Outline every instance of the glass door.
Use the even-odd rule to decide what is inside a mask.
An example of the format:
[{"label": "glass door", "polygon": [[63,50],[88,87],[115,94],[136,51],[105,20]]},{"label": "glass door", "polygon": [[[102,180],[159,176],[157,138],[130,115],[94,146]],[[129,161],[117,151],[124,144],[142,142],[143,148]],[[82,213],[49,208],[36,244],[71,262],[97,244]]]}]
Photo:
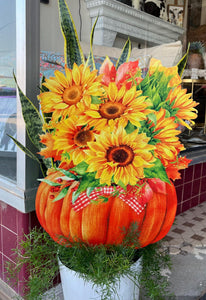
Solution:
[{"label": "glass door", "polygon": [[9,136],[10,135],[16,138],[16,92],[15,83],[13,77],[13,73],[16,69],[16,0],[0,0],[0,174],[12,180],[16,180],[16,147],[13,141]]}]

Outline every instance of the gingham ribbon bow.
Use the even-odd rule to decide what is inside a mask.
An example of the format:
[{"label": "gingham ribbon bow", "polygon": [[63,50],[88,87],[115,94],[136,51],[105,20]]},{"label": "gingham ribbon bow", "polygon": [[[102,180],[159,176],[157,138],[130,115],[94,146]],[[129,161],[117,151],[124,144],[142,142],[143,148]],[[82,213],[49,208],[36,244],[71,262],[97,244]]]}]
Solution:
[{"label": "gingham ribbon bow", "polygon": [[98,200],[100,196],[105,197],[113,196],[112,195],[113,192],[114,194],[117,190],[119,194],[118,196],[121,200],[128,204],[137,214],[141,213],[145,207],[146,203],[142,202],[142,198],[133,193],[129,193],[119,186],[113,187],[114,186],[111,186],[107,187],[103,187],[99,188],[99,187],[94,189],[88,197],[86,193],[86,192],[81,193],[77,199],[73,204],[73,208],[76,212],[82,209],[88,205],[92,201]]}]

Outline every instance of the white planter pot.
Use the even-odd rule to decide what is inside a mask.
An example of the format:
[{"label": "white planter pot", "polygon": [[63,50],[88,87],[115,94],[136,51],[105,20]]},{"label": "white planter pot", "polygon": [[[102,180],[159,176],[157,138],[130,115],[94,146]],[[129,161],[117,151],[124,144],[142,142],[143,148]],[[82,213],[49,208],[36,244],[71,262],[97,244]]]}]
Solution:
[{"label": "white planter pot", "polygon": [[[61,279],[64,298],[66,300],[88,300],[92,299],[99,300],[101,299],[100,295],[93,286],[92,282],[86,281],[79,277],[78,273],[70,269],[65,266],[59,261],[60,273]],[[119,282],[117,284],[118,295],[114,295],[110,300],[139,300],[139,287],[133,281],[126,277],[121,277]],[[132,267],[137,272],[141,272],[141,257],[137,262],[136,261]]]}]

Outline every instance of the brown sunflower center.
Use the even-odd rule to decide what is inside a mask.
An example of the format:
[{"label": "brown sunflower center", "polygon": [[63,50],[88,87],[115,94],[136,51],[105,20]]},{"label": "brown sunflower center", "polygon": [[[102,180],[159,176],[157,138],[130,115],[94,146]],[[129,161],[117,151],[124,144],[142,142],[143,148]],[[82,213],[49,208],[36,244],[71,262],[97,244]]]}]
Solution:
[{"label": "brown sunflower center", "polygon": [[126,145],[122,145],[120,146],[116,146],[110,147],[107,151],[107,152],[106,156],[108,161],[112,161],[119,164],[117,165],[119,166],[124,166],[128,165],[132,162],[134,158],[134,154],[133,149]]},{"label": "brown sunflower center", "polygon": [[81,147],[83,146],[83,147],[87,145],[87,142],[93,141],[94,140],[94,136],[92,132],[93,131],[87,130],[82,130],[78,132],[77,132],[74,137],[74,140],[75,144]]},{"label": "brown sunflower center", "polygon": [[82,96],[82,88],[79,86],[72,86],[70,87],[65,89],[63,95],[63,101],[67,104],[72,105],[77,103],[81,100]]},{"label": "brown sunflower center", "polygon": [[123,104],[117,102],[117,103],[110,102],[106,102],[100,106],[100,108],[99,112],[102,117],[108,119],[114,119],[118,118],[124,113],[125,107]]}]

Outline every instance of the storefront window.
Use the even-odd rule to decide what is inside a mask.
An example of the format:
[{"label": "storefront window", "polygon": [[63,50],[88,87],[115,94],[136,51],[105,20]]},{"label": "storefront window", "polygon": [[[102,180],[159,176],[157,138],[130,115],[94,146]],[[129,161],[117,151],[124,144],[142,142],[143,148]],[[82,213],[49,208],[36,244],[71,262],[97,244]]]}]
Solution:
[{"label": "storefront window", "polygon": [[13,72],[16,68],[16,0],[0,0],[0,174],[13,180],[16,180],[16,147],[14,143],[8,135],[16,137],[16,92],[15,83],[13,77]]},{"label": "storefront window", "polygon": [[39,61],[40,57],[39,48],[39,29],[40,1],[14,0],[0,0],[0,102],[0,196],[0,200],[18,209],[23,212],[27,212],[34,209],[34,203],[36,188],[38,184],[37,180],[39,173],[39,165],[32,160],[20,149],[19,149],[8,135],[12,136],[20,142],[25,148],[31,144],[26,132],[25,124],[23,119],[19,95],[16,91],[16,86],[13,77],[14,72],[19,86],[24,94],[38,107],[37,95],[39,92]]}]

